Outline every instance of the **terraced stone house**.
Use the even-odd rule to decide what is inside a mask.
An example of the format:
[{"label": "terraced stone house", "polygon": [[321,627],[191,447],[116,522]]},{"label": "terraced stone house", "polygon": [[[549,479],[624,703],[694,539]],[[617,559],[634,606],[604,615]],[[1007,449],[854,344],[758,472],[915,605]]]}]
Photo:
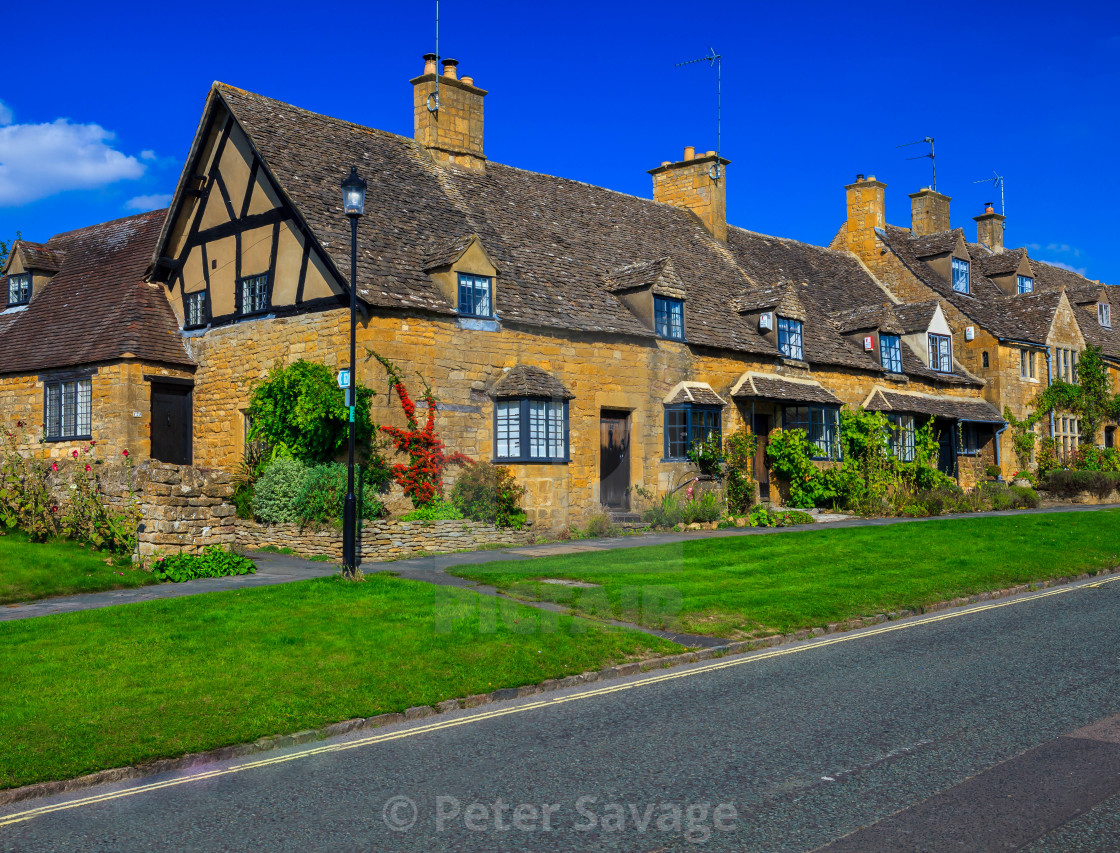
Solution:
[{"label": "terraced stone house", "polygon": [[[805,428],[824,466],[839,456],[838,412],[844,404],[887,412],[896,454],[911,455],[915,428],[932,417],[942,440],[940,466],[968,487],[1000,454],[995,434],[1004,424],[982,374],[966,364],[952,299],[936,291],[911,299],[877,278],[874,266],[848,246],[824,248],[744,230],[726,223],[727,160],[692,149],[651,169],[653,198],[642,198],[490,162],[483,148],[485,90],[429,54],[422,74],[411,81],[415,134],[410,138],[363,127],[218,83],[212,87],[169,211],[136,217],[128,265],[72,241],[55,277],[37,284],[24,309],[21,276],[32,248],[19,246],[0,283],[11,304],[0,316],[0,387],[6,413],[52,422],[52,370],[84,375],[89,411],[72,429],[164,460],[230,468],[243,456],[250,389],[276,361],[306,357],[340,368],[348,361],[350,235],[338,185],[354,165],[369,184],[358,244],[358,381],[382,390],[386,384],[374,351],[430,382],[439,401],[438,428],[451,449],[509,466],[526,487],[529,518],[545,528],[577,523],[603,508],[625,512],[638,485],[663,493],[694,475],[687,449],[703,437],[747,427],[762,437],[756,461],[763,499],[781,497],[766,463],[765,438],[774,428]],[[117,325],[144,326],[144,339],[118,334],[102,349],[67,348],[54,360],[11,358],[9,341],[56,334],[52,326],[29,324],[39,302],[71,300],[99,286],[118,307]],[[383,391],[373,400],[375,421],[403,424],[398,402]],[[41,443],[53,453],[75,437],[47,429]],[[72,263],[81,274],[64,288],[63,270]],[[46,252],[67,242],[62,234],[45,245]],[[124,363],[128,380],[109,378]],[[439,109],[429,109],[439,80]],[[133,249],[149,248],[142,264]]]},{"label": "terraced stone house", "polygon": [[[1010,249],[1004,246],[1004,217],[989,206],[976,217],[977,241],[969,243],[962,229],[950,227],[950,198],[927,187],[911,195],[912,220],[910,229],[885,224],[885,183],[860,176],[847,188],[847,219],[831,246],[854,253],[894,296],[910,304],[942,304],[955,353],[970,374],[984,379],[983,396],[1002,412],[1008,406],[1017,419],[1027,416],[1030,402],[1053,378],[1076,382],[1079,354],[1088,345],[1100,346],[1108,366],[1112,390],[1120,390],[1120,329],[1112,327],[1112,288],[1072,271],[1030,258],[1026,248]],[[1080,436],[1077,418],[1068,413],[1056,413],[1036,430],[1056,440],[1060,454],[1069,455],[1081,439],[1111,448],[1116,442],[1116,423],[1105,424],[1097,436]],[[1016,464],[1009,431],[1000,438],[1004,475],[1013,474]],[[939,357],[931,351],[929,364]]]}]

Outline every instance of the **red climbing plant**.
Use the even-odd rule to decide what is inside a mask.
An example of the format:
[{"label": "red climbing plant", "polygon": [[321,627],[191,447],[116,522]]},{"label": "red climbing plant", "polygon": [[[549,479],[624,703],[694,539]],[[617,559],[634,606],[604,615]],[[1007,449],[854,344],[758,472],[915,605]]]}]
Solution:
[{"label": "red climbing plant", "polygon": [[396,391],[408,423],[407,428],[381,426],[380,430],[389,436],[397,450],[408,455],[410,461],[393,465],[391,471],[393,478],[417,508],[429,505],[443,498],[443,472],[448,465],[472,464],[472,459],[459,452],[447,453],[445,445],[435,432],[435,398],[430,386],[425,381],[422,399],[427,405],[427,413],[423,426],[418,421],[416,404],[409,395],[399,369],[388,359],[376,353],[372,353],[387,371],[391,389]]}]

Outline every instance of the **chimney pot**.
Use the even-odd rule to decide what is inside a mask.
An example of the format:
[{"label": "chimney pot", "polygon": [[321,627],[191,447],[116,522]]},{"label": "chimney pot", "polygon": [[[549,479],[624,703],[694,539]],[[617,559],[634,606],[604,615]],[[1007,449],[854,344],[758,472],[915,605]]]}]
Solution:
[{"label": "chimney pot", "polygon": [[437,55],[433,53],[423,54],[424,66],[424,75],[435,74],[436,70]]},{"label": "chimney pot", "polygon": [[450,59],[442,59],[443,75],[453,80],[457,79],[457,65],[459,64],[458,60]]},{"label": "chimney pot", "polygon": [[710,150],[705,153],[705,156],[711,157],[716,155],[716,151],[712,150]]},{"label": "chimney pot", "polygon": [[695,156],[695,150],[694,146],[685,146],[683,160],[688,161],[693,160]]},{"label": "chimney pot", "polygon": [[856,180],[856,182],[864,182],[865,180],[865,175],[860,173],[857,173]]},{"label": "chimney pot", "polygon": [[462,82],[468,85],[472,86],[474,85],[474,81],[473,77],[469,76],[465,76],[461,78]]},{"label": "chimney pot", "polygon": [[994,209],[993,202],[985,202],[985,213],[994,213]]},{"label": "chimney pot", "polygon": [[867,180],[871,181],[875,181],[876,180],[876,176],[874,175],[870,175]]},{"label": "chimney pot", "polygon": [[671,161],[662,161],[661,165],[662,167],[671,165]]}]

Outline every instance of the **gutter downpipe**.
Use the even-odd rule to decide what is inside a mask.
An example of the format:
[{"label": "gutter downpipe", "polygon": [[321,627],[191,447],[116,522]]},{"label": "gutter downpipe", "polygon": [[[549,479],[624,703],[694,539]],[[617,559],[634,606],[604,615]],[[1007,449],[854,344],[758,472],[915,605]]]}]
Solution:
[{"label": "gutter downpipe", "polygon": [[[1052,385],[1052,349],[1049,345],[1046,347],[1047,357],[1048,386]],[[1049,414],[1049,421],[1050,437],[1052,441],[1055,436],[1055,417],[1052,408]]]}]

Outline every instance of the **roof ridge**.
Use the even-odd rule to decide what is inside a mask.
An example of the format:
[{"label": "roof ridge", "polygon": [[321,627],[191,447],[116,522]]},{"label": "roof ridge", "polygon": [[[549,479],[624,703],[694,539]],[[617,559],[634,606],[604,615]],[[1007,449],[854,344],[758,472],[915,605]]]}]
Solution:
[{"label": "roof ridge", "polygon": [[102,222],[67,231],[57,233],[51,236],[45,244],[37,244],[55,250],[55,246],[50,248],[49,243],[58,239],[72,237],[80,234],[94,231],[131,220],[137,220],[158,214],[166,216],[168,208],[164,208],[156,210],[149,211]]}]

